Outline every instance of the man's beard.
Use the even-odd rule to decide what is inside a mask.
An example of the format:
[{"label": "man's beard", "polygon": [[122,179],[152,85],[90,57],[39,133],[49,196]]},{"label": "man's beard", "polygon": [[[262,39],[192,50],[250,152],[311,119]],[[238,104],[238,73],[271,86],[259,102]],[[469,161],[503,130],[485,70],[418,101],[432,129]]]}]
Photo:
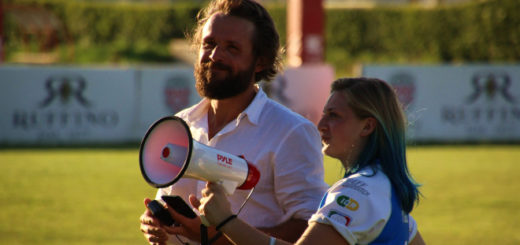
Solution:
[{"label": "man's beard", "polygon": [[[248,69],[239,71],[234,75],[230,67],[221,63],[215,63],[210,61],[205,63],[196,63],[194,72],[196,83],[196,88],[200,96],[212,99],[224,99],[233,97],[245,91],[250,85],[254,72],[254,62]],[[211,67],[215,67],[227,71],[228,75],[221,79],[217,79],[211,70]]]}]

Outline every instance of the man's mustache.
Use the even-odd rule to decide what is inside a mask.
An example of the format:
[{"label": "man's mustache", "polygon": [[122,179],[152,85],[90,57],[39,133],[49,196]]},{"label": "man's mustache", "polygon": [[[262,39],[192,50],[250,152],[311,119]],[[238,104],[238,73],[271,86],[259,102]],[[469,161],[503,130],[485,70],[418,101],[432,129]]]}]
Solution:
[{"label": "man's mustache", "polygon": [[202,67],[207,70],[210,69],[216,69],[225,70],[230,72],[232,71],[231,67],[224,64],[220,62],[216,62],[208,61],[209,62],[202,63]]}]

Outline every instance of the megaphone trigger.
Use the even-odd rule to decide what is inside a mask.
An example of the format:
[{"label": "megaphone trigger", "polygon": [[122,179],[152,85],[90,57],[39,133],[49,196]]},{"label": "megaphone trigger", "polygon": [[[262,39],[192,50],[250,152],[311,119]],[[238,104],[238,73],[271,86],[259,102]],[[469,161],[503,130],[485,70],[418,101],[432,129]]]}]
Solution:
[{"label": "megaphone trigger", "polygon": [[199,215],[202,223],[204,225],[207,227],[211,226],[210,225],[209,221],[207,220],[203,214],[201,214]]}]

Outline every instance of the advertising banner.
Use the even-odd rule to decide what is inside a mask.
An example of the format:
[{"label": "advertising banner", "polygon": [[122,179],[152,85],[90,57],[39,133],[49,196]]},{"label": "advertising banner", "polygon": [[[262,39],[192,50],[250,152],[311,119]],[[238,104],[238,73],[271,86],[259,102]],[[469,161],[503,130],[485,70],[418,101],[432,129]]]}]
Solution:
[{"label": "advertising banner", "polygon": [[138,136],[142,138],[151,124],[157,120],[165,116],[173,115],[181,110],[186,108],[199,102],[201,98],[198,94],[195,88],[195,83],[192,67],[177,67],[173,68],[142,68],[138,70],[137,78],[140,82],[138,105],[140,115],[137,116],[138,131],[142,133]]},{"label": "advertising banner", "polygon": [[0,66],[0,145],[48,145],[117,144],[140,141],[152,123],[162,117],[173,114],[198,102],[200,98],[196,92],[192,67],[175,66],[162,68],[111,68],[101,69],[91,68],[36,66]]},{"label": "advertising banner", "polygon": [[363,68],[363,76],[380,78],[392,84],[398,93],[401,101],[404,104],[409,122],[408,135],[411,140],[420,141],[465,142],[477,142],[481,141],[494,142],[515,142],[520,141],[520,65],[464,65],[462,66],[367,66]]},{"label": "advertising banner", "polygon": [[114,70],[71,68],[65,67],[0,67],[1,80],[0,99],[0,143],[27,143],[31,144],[52,143],[102,143],[119,142],[129,140],[129,133],[132,129],[132,119],[135,93],[135,87],[134,72],[130,70]]}]

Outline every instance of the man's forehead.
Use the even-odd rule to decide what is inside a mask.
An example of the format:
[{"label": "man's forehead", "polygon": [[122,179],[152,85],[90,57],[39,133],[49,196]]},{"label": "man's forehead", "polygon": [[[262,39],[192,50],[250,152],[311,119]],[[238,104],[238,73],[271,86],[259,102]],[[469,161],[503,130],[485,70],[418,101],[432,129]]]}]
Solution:
[{"label": "man's forehead", "polygon": [[238,39],[247,36],[251,37],[254,31],[254,27],[253,23],[246,19],[239,17],[235,16],[231,16],[220,13],[215,13],[209,18],[204,25],[203,32],[203,37],[211,35],[211,36],[218,35],[226,36],[232,39]]}]

